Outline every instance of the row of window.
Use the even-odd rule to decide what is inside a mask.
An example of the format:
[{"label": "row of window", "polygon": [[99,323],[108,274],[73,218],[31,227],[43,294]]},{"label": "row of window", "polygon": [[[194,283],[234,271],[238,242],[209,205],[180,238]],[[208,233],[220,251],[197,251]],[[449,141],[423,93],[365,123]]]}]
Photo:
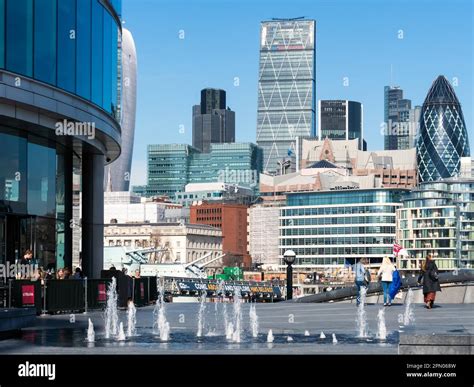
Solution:
[{"label": "row of window", "polygon": [[292,227],[292,226],[315,225],[328,225],[351,224],[365,224],[388,223],[395,223],[395,215],[392,216],[388,215],[368,215],[366,216],[340,217],[314,218],[298,218],[282,219],[280,223],[283,227],[287,226]]},{"label": "row of window", "polygon": [[[296,254],[296,256],[310,256],[314,255],[325,256],[331,255],[338,256],[343,256],[356,255],[360,256],[375,255],[385,255],[390,256],[394,253],[392,247],[355,247],[348,246],[344,247],[336,247],[314,248],[303,248],[297,247],[292,249]],[[281,256],[283,253],[286,249],[281,249]]]},{"label": "row of window", "polygon": [[293,229],[289,228],[285,228],[281,229],[281,236],[302,235],[314,236],[321,235],[346,235],[369,234],[395,234],[395,226],[379,226],[369,225],[371,226],[353,227],[349,227],[307,228]]},{"label": "row of window", "polygon": [[344,214],[385,213],[393,213],[398,206],[358,206],[336,207],[328,207],[306,208],[284,209],[280,212],[282,216],[298,216],[321,215],[331,215]]},{"label": "row of window", "polygon": [[350,245],[373,244],[391,244],[394,240],[394,236],[384,237],[346,237],[338,236],[340,237],[324,238],[287,238],[281,240],[281,244],[286,246],[299,245],[299,246],[304,245],[318,246],[319,245]]},{"label": "row of window", "polygon": [[282,236],[289,236],[296,235],[294,236],[305,235],[342,235],[347,234],[347,231],[352,230],[359,234],[376,234],[380,233],[391,234],[395,234],[395,226],[379,226],[380,228],[376,226],[366,226],[364,227],[344,227],[312,228],[284,228],[280,231]]}]

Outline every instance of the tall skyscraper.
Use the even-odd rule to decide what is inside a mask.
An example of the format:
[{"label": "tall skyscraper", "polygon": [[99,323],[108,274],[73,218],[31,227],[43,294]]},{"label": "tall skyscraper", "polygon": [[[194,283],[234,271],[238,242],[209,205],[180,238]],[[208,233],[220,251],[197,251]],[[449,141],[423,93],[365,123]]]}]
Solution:
[{"label": "tall skyscraper", "polygon": [[318,109],[318,122],[319,140],[323,140],[326,138],[338,140],[346,140],[359,139],[359,150],[367,150],[366,142],[363,137],[363,105],[359,102],[344,100],[319,100]]},{"label": "tall skyscraper", "polygon": [[135,127],[136,105],[137,73],[137,58],[135,44],[131,32],[123,27],[122,32],[122,77],[123,81],[122,88],[122,115],[121,119],[122,137],[122,153],[116,161],[106,166],[105,171],[104,182],[106,191],[129,191],[130,185],[131,169]]},{"label": "tall skyscraper", "polygon": [[420,181],[434,181],[455,176],[461,172],[461,158],[470,156],[469,140],[461,107],[453,88],[445,77],[440,75],[433,83],[427,95],[422,107],[420,122],[420,131],[417,143],[417,158]]},{"label": "tall skyscraper", "polygon": [[295,19],[275,19],[261,23],[258,95],[257,130],[257,144],[264,149],[264,171],[275,173],[284,170],[278,166],[290,159],[291,163],[290,170],[296,170],[296,164],[290,157],[295,153],[296,137],[302,137],[315,136],[315,21],[301,18]]},{"label": "tall skyscraper", "polygon": [[235,142],[235,112],[226,107],[226,94],[225,90],[206,88],[201,91],[201,98],[200,105],[193,106],[192,136],[193,142],[193,146],[200,151],[206,153],[210,152],[210,143],[228,143]]},{"label": "tall skyscraper", "polygon": [[419,108],[412,109],[411,104],[411,100],[403,98],[403,90],[397,86],[385,86],[384,91],[384,113],[385,129],[384,146],[385,150],[400,150],[414,147],[418,126]]}]

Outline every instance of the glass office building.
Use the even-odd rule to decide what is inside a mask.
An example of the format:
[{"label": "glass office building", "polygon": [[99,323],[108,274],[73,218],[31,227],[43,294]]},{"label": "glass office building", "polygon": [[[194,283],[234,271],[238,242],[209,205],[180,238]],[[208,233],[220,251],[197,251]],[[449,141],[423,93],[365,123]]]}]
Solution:
[{"label": "glass office building", "polygon": [[260,34],[260,51],[258,93],[257,132],[256,137],[258,145],[264,150],[264,171],[275,173],[280,171],[280,165],[286,161],[292,161],[290,170],[296,170],[296,161],[292,159],[296,152],[296,137],[302,137],[315,136],[315,21],[301,18],[296,19],[277,19],[262,22]]},{"label": "glass office building", "polygon": [[359,150],[367,150],[367,144],[364,138],[363,129],[363,106],[360,102],[344,100],[319,100],[318,105],[318,137],[320,141],[326,138],[337,140],[348,140],[359,139]]},{"label": "glass office building", "polygon": [[280,209],[280,231],[279,256],[281,264],[285,250],[293,250],[296,254],[296,265],[309,268],[343,267],[354,264],[357,260],[363,257],[368,258],[371,266],[379,266],[384,256],[393,256],[393,245],[396,234],[396,211],[401,205],[401,197],[408,190],[398,189],[360,189],[354,190],[328,191],[297,193],[288,193],[286,205]]},{"label": "glass office building", "polygon": [[222,144],[211,144],[209,153],[201,153],[190,145],[182,144],[161,144],[148,146],[148,182],[146,192],[147,196],[164,195],[173,198],[175,193],[185,191],[185,184],[192,183],[221,182],[243,186],[258,190],[259,176],[262,170],[262,149],[251,143],[224,143]]},{"label": "glass office building", "polygon": [[82,268],[89,277],[99,275],[102,268],[103,240],[103,188],[104,164],[117,158],[120,153],[121,132],[119,123],[121,86],[119,42],[121,38],[120,1],[94,0],[0,0],[0,263],[13,262],[21,258],[26,249],[31,249],[40,266],[54,268],[72,265],[73,227],[81,227],[73,222],[73,174],[81,176],[82,203]]},{"label": "glass office building", "polygon": [[400,269],[405,270],[417,270],[428,254],[433,254],[438,267],[443,270],[453,270],[459,268],[474,268],[474,179],[452,179],[435,182],[427,182],[421,184],[402,200],[403,207],[397,210],[397,236],[400,243],[408,252],[408,256],[400,260]]},{"label": "glass office building", "polygon": [[201,100],[199,105],[193,106],[192,137],[192,141],[193,147],[207,154],[210,150],[211,143],[228,143],[235,142],[235,112],[226,106],[226,93],[224,90],[208,88],[201,90]]},{"label": "glass office building", "polygon": [[417,158],[420,181],[424,182],[435,181],[445,178],[456,176],[461,172],[461,158],[470,156],[468,135],[461,107],[453,88],[444,76],[439,76],[433,83],[422,106],[420,121],[420,130],[417,142]]}]

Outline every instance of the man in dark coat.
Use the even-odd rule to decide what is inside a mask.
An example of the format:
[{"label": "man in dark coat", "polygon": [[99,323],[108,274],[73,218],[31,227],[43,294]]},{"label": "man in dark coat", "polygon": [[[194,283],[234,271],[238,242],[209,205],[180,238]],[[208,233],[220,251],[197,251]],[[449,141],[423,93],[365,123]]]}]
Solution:
[{"label": "man in dark coat", "polygon": [[423,283],[423,287],[424,301],[427,309],[432,309],[436,296],[436,292],[441,290],[439,282],[439,274],[437,266],[433,258],[432,254],[428,254],[426,261],[422,265],[420,274],[418,278],[418,282],[419,284]]}]

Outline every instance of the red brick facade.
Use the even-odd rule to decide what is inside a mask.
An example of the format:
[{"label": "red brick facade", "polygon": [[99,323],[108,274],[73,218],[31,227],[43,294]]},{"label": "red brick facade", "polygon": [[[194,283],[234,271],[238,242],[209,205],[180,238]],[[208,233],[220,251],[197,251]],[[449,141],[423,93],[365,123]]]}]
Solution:
[{"label": "red brick facade", "polygon": [[251,259],[247,249],[247,205],[224,203],[219,202],[217,203],[204,203],[200,205],[193,205],[190,209],[190,223],[197,224],[204,224],[222,229],[223,245],[223,252],[227,254],[223,261],[224,266],[235,266],[236,263],[245,268],[251,267]]}]

